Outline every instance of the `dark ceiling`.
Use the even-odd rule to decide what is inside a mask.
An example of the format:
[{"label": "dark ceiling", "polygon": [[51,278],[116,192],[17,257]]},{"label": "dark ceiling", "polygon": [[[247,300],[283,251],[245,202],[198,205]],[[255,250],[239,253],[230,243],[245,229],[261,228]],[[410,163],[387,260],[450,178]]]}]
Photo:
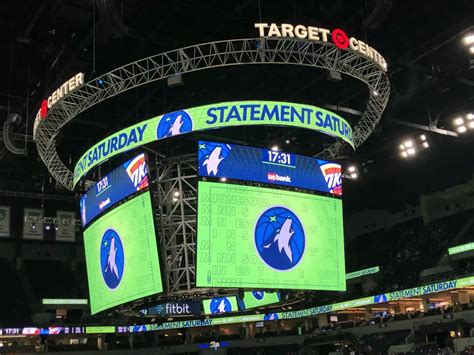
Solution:
[{"label": "dark ceiling", "polygon": [[[44,181],[46,192],[62,193],[51,181],[44,166],[38,159],[35,145],[30,139],[33,118],[42,99],[61,83],[77,72],[83,71],[88,79],[129,62],[151,55],[193,44],[225,39],[255,37],[254,22],[298,23],[329,28],[341,27],[352,36],[364,39],[387,58],[392,89],[390,102],[378,128],[361,149],[341,162],[358,164],[362,171],[359,181],[347,181],[345,191],[346,206],[349,212],[364,208],[402,208],[404,203],[415,203],[419,195],[464,182],[472,176],[474,165],[474,133],[456,138],[418,130],[393,123],[393,119],[425,125],[438,118],[438,126],[452,129],[451,120],[458,114],[474,111],[474,69],[470,70],[470,55],[462,43],[462,36],[469,30],[474,31],[474,4],[473,0],[433,1],[354,0],[284,1],[269,0],[239,1],[156,1],[102,0],[91,1],[77,0],[5,0],[0,3],[0,44],[1,48],[0,97],[0,123],[4,121],[8,113],[18,113],[25,119],[18,129],[16,145],[27,148],[27,157],[1,151],[0,189],[40,191]],[[323,106],[327,104],[344,106],[364,111],[368,89],[352,79],[346,78],[339,82],[327,81],[325,71],[291,66],[245,66],[203,71],[186,75],[182,87],[168,87],[165,81],[146,85],[96,106],[66,126],[58,140],[58,149],[64,161],[72,165],[87,148],[110,133],[135,122],[176,109],[222,101],[245,99],[267,99],[292,101]],[[219,133],[221,139],[235,139],[259,146],[279,144],[289,151],[309,155],[317,153],[324,140],[311,132],[267,129],[237,129]],[[401,139],[427,134],[431,147],[412,160],[401,160],[397,150]],[[166,155],[190,150],[191,137],[154,147]],[[354,124],[359,117],[340,113]],[[285,139],[292,139],[291,145],[284,145]]]}]

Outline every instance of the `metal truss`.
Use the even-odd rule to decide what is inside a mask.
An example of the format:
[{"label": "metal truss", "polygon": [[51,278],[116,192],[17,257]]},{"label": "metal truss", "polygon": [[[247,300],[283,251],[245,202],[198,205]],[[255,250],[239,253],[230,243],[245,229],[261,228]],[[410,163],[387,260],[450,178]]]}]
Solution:
[{"label": "metal truss", "polygon": [[[134,88],[178,74],[182,74],[201,70],[228,66],[254,64],[282,64],[308,66],[333,70],[353,77],[367,84],[369,92],[366,110],[353,129],[353,139],[356,147],[360,146],[372,133],[379,121],[388,101],[390,93],[390,86],[387,74],[372,61],[359,53],[348,50],[341,50],[328,42],[312,42],[295,39],[271,38],[261,38],[228,40],[195,45],[152,56],[126,65],[111,71],[87,83],[58,102],[49,112],[47,117],[39,124],[35,138],[40,156],[51,174],[60,184],[71,190],[73,189],[73,174],[61,160],[57,152],[55,138],[63,126],[87,109],[109,98]],[[320,157],[329,158],[337,156],[343,147],[343,143],[337,142],[320,153]]]},{"label": "metal truss", "polygon": [[189,292],[195,288],[195,274],[197,207],[197,156],[182,156],[171,159],[156,162],[156,180],[157,192],[154,197],[159,227],[158,231],[161,257],[163,264],[165,278],[164,283],[169,296],[175,296],[181,293],[189,296]]}]

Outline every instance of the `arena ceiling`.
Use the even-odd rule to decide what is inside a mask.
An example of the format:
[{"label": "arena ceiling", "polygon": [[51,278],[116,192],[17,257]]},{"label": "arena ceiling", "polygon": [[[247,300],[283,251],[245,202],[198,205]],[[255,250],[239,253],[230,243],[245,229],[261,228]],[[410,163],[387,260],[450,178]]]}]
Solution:
[{"label": "arena ceiling", "polygon": [[[361,170],[360,180],[346,182],[346,201],[350,211],[365,207],[387,207],[398,209],[406,202],[415,203],[418,195],[466,181],[473,173],[474,159],[472,148],[474,134],[458,138],[421,131],[392,122],[396,120],[426,125],[438,119],[438,127],[452,129],[451,120],[459,113],[474,111],[474,68],[470,70],[469,55],[461,40],[466,30],[474,31],[474,2],[467,0],[441,1],[343,0],[297,1],[244,0],[240,1],[156,1],[102,0],[91,1],[73,0],[18,1],[6,0],[0,4],[0,45],[1,49],[0,94],[0,120],[2,124],[9,113],[17,113],[24,119],[17,129],[16,146],[28,148],[26,157],[1,151],[0,189],[39,192],[43,183],[47,192],[68,193],[51,182],[31,139],[32,123],[41,100],[77,71],[85,72],[87,80],[131,61],[184,46],[218,40],[255,37],[256,33],[253,24],[260,21],[311,25],[330,28],[340,27],[351,35],[365,40],[387,58],[392,91],[388,107],[376,132],[358,151],[340,162],[358,164]],[[98,105],[67,126],[58,140],[58,149],[64,161],[73,164],[87,148],[109,134],[135,122],[176,109],[223,101],[252,99],[292,101],[322,106],[335,105],[363,111],[367,101],[367,89],[357,81],[343,77],[343,81],[329,81],[325,71],[289,66],[243,66],[193,73],[183,77],[184,85],[170,88],[165,81],[145,86]],[[219,133],[221,139],[263,146],[278,145],[289,151],[310,155],[319,151],[320,146],[331,142],[314,133],[267,129],[228,130]],[[402,139],[423,134],[428,136],[430,148],[411,160],[401,160],[397,149]],[[183,138],[152,147],[167,156],[193,150],[193,138]],[[358,115],[338,112],[352,122],[357,122]],[[370,193],[374,198],[363,198]]]}]

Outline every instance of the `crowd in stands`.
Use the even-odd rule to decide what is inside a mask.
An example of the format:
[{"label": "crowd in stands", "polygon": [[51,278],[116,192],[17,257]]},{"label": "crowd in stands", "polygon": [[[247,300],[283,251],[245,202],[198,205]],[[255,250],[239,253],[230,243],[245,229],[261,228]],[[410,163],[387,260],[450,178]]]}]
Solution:
[{"label": "crowd in stands", "polygon": [[[346,270],[351,271],[359,270],[374,266],[380,266],[381,272],[375,277],[379,280],[378,285],[367,291],[371,294],[409,288],[421,285],[425,281],[420,278],[420,271],[436,266],[452,244],[463,227],[474,214],[471,210],[435,221],[428,225],[424,225],[421,217],[395,226],[390,230],[380,230],[363,235],[350,241],[346,245]],[[467,261],[460,265],[456,265],[455,270],[448,276],[467,274],[474,270],[474,262]],[[472,240],[469,236],[470,228],[456,243],[468,242]]]}]

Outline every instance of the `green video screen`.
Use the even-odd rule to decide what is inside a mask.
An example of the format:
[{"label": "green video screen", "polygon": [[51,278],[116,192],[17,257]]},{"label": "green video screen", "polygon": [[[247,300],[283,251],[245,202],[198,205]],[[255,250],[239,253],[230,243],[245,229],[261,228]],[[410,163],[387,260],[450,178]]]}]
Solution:
[{"label": "green video screen", "polygon": [[338,199],[282,190],[202,181],[198,183],[197,277],[196,283],[198,287],[231,287],[261,289],[290,289],[342,291],[346,290],[342,209],[342,201]]},{"label": "green video screen", "polygon": [[278,292],[258,291],[245,291],[242,300],[242,304],[241,309],[249,309],[274,304],[280,302],[280,296]]},{"label": "green video screen", "polygon": [[109,212],[88,227],[84,232],[84,239],[91,309],[92,314],[105,310],[118,305],[163,291],[158,255],[150,193],[146,192],[133,198]]},{"label": "green video screen", "polygon": [[234,312],[239,311],[238,307],[237,298],[234,296],[227,297],[215,297],[211,299],[202,300],[203,304],[203,310],[206,315],[214,314],[218,314]]}]

